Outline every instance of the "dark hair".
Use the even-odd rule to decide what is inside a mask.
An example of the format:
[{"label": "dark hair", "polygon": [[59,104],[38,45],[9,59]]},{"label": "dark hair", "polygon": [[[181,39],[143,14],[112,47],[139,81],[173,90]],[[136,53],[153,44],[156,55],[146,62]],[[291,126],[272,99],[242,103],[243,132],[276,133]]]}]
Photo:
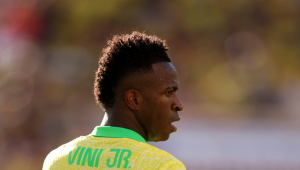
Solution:
[{"label": "dark hair", "polygon": [[142,73],[152,71],[152,64],[163,62],[171,62],[170,58],[169,58],[167,53],[168,47],[165,41],[155,36],[149,36],[144,33],[134,31],[132,34],[118,35],[113,36],[113,38],[107,42],[107,46],[102,50],[103,56],[100,58],[98,71],[97,71],[95,76],[94,91],[95,98],[97,103],[101,105],[104,109],[111,108],[114,104],[114,100],[115,96],[114,92],[118,85],[126,76],[137,73]]}]

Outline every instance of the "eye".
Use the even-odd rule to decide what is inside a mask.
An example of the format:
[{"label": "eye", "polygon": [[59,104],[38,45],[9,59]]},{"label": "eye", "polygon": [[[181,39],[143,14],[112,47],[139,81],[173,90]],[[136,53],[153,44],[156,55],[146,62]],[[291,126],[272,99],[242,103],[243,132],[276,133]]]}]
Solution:
[{"label": "eye", "polygon": [[171,95],[173,91],[171,90],[166,92],[168,95]]}]

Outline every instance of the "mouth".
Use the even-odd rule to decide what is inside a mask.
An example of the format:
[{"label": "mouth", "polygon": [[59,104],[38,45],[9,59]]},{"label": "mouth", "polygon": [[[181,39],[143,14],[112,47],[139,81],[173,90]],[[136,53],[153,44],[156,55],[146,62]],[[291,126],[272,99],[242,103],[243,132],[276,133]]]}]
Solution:
[{"label": "mouth", "polygon": [[177,127],[172,123],[177,122],[180,120],[180,117],[174,121],[172,121],[171,126],[172,124],[173,132],[176,132],[177,131]]}]

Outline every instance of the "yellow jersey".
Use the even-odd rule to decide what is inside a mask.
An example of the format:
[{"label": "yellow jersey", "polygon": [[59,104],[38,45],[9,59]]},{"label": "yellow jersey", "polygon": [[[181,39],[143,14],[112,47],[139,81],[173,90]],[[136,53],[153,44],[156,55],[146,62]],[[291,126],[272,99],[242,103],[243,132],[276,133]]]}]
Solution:
[{"label": "yellow jersey", "polygon": [[184,170],[186,169],[183,163],[170,154],[146,143],[145,139],[137,133],[131,130],[119,127],[101,126],[97,126],[91,134],[87,136],[82,136],[68,143],[63,145],[49,153],[44,162],[43,170],[117,170],[122,169],[141,170]]}]

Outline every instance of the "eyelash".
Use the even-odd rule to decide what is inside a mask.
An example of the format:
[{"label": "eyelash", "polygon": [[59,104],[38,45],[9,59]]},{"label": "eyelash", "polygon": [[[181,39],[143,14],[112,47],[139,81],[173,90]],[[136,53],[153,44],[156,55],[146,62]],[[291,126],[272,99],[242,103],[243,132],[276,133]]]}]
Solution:
[{"label": "eyelash", "polygon": [[166,93],[169,95],[171,95],[173,91],[167,91]]}]

